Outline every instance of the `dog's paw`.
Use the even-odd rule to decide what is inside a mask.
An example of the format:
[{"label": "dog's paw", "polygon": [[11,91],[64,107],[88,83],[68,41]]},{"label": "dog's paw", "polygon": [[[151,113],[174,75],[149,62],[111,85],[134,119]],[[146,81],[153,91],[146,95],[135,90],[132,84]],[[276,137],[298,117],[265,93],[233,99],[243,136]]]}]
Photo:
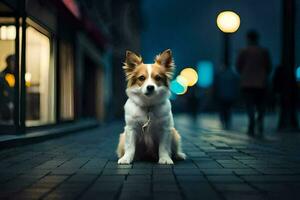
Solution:
[{"label": "dog's paw", "polygon": [[118,164],[130,164],[132,161],[133,160],[127,157],[124,156],[118,160]]},{"label": "dog's paw", "polygon": [[177,152],[176,159],[181,160],[185,160],[187,156],[186,155],[185,153],[181,152],[179,152],[178,154]]},{"label": "dog's paw", "polygon": [[174,164],[171,158],[169,157],[161,157],[160,159],[159,157],[159,162],[157,163],[162,164],[167,164],[171,165]]}]

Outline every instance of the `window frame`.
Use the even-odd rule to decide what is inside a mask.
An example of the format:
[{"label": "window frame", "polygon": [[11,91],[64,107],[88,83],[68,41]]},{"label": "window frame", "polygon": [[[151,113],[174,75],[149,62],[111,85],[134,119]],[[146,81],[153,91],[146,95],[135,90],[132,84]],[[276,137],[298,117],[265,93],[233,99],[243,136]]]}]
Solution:
[{"label": "window frame", "polygon": [[[58,121],[56,111],[57,113],[57,104],[58,104],[56,96],[57,96],[57,53],[56,55],[57,47],[56,49],[57,44],[56,43],[57,41],[54,34],[52,33],[50,29],[40,23],[32,17],[30,16],[26,16],[25,22],[25,32],[28,27],[31,27],[35,29],[35,30],[49,38],[50,46],[50,60],[49,67],[52,68],[53,66],[53,84],[52,81],[54,92],[53,102],[54,104],[53,108],[54,116],[54,120],[51,122],[42,123],[37,125],[26,125],[26,106],[27,100],[26,102],[27,89],[25,85],[25,80],[23,77],[24,80],[22,80],[23,84],[23,91],[25,91],[24,98],[22,105],[24,111],[23,115],[23,119],[22,123],[24,124],[24,128],[27,129],[31,129],[33,128],[47,126],[45,127],[51,126],[57,124]],[[25,57],[23,69],[24,71],[24,77],[26,72],[26,55],[24,55]],[[27,47],[26,45],[26,34],[22,34],[25,35],[25,37],[24,48],[26,52]],[[22,33],[24,32],[23,30]]]}]

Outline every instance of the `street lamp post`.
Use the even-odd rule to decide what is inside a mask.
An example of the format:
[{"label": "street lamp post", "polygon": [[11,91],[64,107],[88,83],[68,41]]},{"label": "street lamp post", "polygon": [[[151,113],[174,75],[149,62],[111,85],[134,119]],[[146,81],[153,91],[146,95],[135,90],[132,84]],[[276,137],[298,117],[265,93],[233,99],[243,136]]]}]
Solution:
[{"label": "street lamp post", "polygon": [[217,25],[219,29],[223,32],[224,41],[223,60],[222,60],[225,67],[229,67],[230,65],[230,43],[229,39],[230,34],[236,32],[238,29],[240,25],[240,18],[235,12],[231,11],[223,11],[217,15]]}]

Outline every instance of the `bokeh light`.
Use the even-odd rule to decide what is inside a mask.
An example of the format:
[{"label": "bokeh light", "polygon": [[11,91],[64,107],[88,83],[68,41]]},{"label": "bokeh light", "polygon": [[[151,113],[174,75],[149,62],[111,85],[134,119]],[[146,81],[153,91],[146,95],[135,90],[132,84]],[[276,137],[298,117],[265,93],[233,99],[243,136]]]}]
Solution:
[{"label": "bokeh light", "polygon": [[198,80],[198,75],[196,71],[192,68],[186,68],[182,70],[180,74],[180,76],[185,78],[187,81],[187,86],[192,86],[196,84]]},{"label": "bokeh light", "polygon": [[213,66],[212,62],[208,61],[200,61],[197,66],[198,70],[198,77],[199,75],[198,81],[198,85],[203,88],[206,88],[212,85],[213,81],[213,74],[214,76]]},{"label": "bokeh light", "polygon": [[217,17],[217,25],[220,30],[225,33],[233,33],[237,31],[240,25],[240,18],[235,12],[229,11],[222,11]]},{"label": "bokeh light", "polygon": [[296,80],[300,82],[300,66],[298,66],[296,70]]},{"label": "bokeh light", "polygon": [[187,87],[181,84],[176,80],[173,80],[170,85],[170,90],[174,93],[178,95],[182,95],[182,94],[186,93],[187,89]]},{"label": "bokeh light", "polygon": [[180,75],[179,74],[176,78],[176,81],[180,84],[186,87],[187,87],[189,82],[188,81],[184,76]]},{"label": "bokeh light", "polygon": [[31,73],[27,72],[25,74],[25,85],[28,87],[32,86],[31,85],[31,81],[32,77]]}]

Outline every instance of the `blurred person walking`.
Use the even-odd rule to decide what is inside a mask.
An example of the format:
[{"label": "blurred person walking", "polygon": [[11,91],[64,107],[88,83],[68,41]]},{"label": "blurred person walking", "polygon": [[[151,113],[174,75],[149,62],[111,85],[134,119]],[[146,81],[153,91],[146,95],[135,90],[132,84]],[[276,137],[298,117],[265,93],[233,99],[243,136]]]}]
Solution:
[{"label": "blurred person walking", "polygon": [[14,103],[13,105],[14,97],[14,91],[15,79],[14,75],[15,61],[15,56],[13,55],[8,55],[6,59],[6,64],[7,64],[4,70],[0,72],[0,122],[2,123],[6,123],[13,120],[13,113]]},{"label": "blurred person walking", "polygon": [[[271,63],[268,51],[267,49],[263,48],[259,45],[259,34],[255,31],[252,30],[247,32],[247,38],[248,46],[240,51],[237,60],[236,64],[237,70],[240,74],[241,81],[240,85],[246,105],[247,112],[249,121],[248,129],[247,133],[251,136],[253,136],[256,128],[260,136],[262,136],[263,130],[263,123],[265,111],[265,100],[267,89],[267,83],[268,77],[270,73],[271,67]],[[256,112],[258,117],[255,119]]]},{"label": "blurred person walking", "polygon": [[231,117],[232,107],[238,95],[239,85],[239,79],[237,75],[233,70],[232,68],[224,66],[222,66],[221,70],[216,74],[215,81],[215,92],[216,98],[218,102],[219,108],[219,115],[223,128],[227,130],[231,128]]},{"label": "blurred person walking", "polygon": [[196,86],[190,87],[187,93],[187,110],[193,122],[193,123],[197,124],[198,114],[199,104],[198,91],[198,87]]}]

